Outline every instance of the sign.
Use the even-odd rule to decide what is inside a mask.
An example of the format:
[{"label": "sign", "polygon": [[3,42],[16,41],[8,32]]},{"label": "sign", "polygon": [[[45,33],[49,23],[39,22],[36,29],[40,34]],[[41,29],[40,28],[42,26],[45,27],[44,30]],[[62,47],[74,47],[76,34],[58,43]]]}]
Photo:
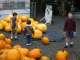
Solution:
[{"label": "sign", "polygon": [[46,23],[50,23],[51,25],[52,17],[52,5],[46,5],[45,13],[45,17]]}]

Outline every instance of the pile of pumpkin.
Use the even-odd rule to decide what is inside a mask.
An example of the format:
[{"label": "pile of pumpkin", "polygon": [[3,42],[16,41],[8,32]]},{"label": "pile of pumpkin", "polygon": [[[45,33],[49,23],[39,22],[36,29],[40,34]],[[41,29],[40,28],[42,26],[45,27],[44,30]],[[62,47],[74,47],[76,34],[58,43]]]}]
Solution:
[{"label": "pile of pumpkin", "polygon": [[[27,24],[26,23],[27,20],[31,20],[31,24],[33,28],[35,33],[32,35],[34,39],[35,38],[39,38],[38,39],[42,37],[44,31],[45,33],[47,29],[47,25],[42,23],[40,23],[37,21],[27,16],[17,16],[16,23],[17,27],[16,31],[17,33],[21,33],[23,31]],[[11,15],[9,16],[4,17],[4,19],[0,20],[0,30],[3,30],[7,32],[11,32],[12,31],[11,24],[11,20],[12,16]]]},{"label": "pile of pumpkin", "polygon": [[0,60],[50,60],[50,57],[46,56],[43,54],[41,49],[39,48],[30,49],[26,48],[23,48],[21,45],[17,44],[15,46],[12,44],[12,40],[10,38],[6,38],[4,34],[0,33]]}]

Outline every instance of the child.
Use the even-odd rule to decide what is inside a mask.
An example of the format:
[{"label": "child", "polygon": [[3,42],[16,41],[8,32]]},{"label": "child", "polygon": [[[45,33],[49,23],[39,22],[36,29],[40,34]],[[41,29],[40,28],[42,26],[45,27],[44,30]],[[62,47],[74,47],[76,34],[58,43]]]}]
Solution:
[{"label": "child", "polygon": [[70,42],[70,47],[72,47],[74,43],[73,41],[74,35],[76,31],[76,23],[72,17],[72,13],[70,13],[69,12],[68,17],[65,22],[64,29],[65,34],[66,32],[66,40],[65,38],[66,43],[65,47],[66,49],[69,45]]},{"label": "child", "polygon": [[27,40],[27,44],[25,45],[31,45],[32,41],[32,34],[34,33],[33,29],[31,25],[31,21],[29,20],[27,20],[27,26],[25,27],[24,34],[25,35]]},{"label": "child", "polygon": [[16,33],[16,29],[15,31],[16,27],[16,23],[17,13],[15,12],[14,11],[11,23],[12,27],[11,38],[12,39],[13,38],[17,38]]}]

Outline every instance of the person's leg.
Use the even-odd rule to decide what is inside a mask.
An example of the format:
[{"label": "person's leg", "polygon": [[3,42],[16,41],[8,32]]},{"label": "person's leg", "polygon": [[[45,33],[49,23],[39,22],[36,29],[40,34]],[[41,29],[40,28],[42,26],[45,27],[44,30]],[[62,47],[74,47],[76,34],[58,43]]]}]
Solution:
[{"label": "person's leg", "polygon": [[72,47],[74,44],[74,34],[75,33],[71,32],[70,41],[70,46]]},{"label": "person's leg", "polygon": [[66,32],[65,43],[66,43],[64,48],[67,48],[69,45],[69,32]]},{"label": "person's leg", "polygon": [[27,45],[31,45],[32,41],[31,35],[27,35]]}]

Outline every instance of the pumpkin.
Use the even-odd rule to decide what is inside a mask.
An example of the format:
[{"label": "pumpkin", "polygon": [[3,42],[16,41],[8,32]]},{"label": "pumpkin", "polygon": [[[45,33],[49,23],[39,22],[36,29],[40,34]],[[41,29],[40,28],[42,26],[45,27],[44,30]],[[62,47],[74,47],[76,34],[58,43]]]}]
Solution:
[{"label": "pumpkin", "polygon": [[6,60],[20,60],[21,58],[21,57],[20,53],[18,49],[12,49],[8,50],[8,52],[6,54],[6,58],[5,56]]},{"label": "pumpkin", "polygon": [[2,33],[0,33],[0,40],[4,40],[5,39],[5,35]]},{"label": "pumpkin", "polygon": [[43,56],[39,59],[42,60],[51,60],[50,57],[46,56]]},{"label": "pumpkin", "polygon": [[3,26],[1,22],[0,23],[0,30],[4,29],[3,28]]},{"label": "pumpkin", "polygon": [[43,34],[40,30],[36,29],[34,30],[34,34],[31,36],[36,39],[40,39],[41,38]]},{"label": "pumpkin", "polygon": [[0,40],[0,49],[3,49],[4,48],[6,44],[4,40]]},{"label": "pumpkin", "polygon": [[28,18],[26,17],[28,16],[21,16],[21,20],[22,22],[26,22]]},{"label": "pumpkin", "polygon": [[66,50],[62,51],[58,51],[56,55],[56,60],[68,60],[69,54]]},{"label": "pumpkin", "polygon": [[3,49],[1,50],[0,51],[0,60],[6,60],[6,57],[5,59],[6,55],[6,54],[9,49]]},{"label": "pumpkin", "polygon": [[30,60],[30,57],[22,56],[21,60]]},{"label": "pumpkin", "polygon": [[21,24],[21,28],[23,31],[26,26],[27,25],[26,22],[22,22]]},{"label": "pumpkin", "polygon": [[11,49],[12,47],[12,45],[8,44],[6,44],[5,47],[7,49]]},{"label": "pumpkin", "polygon": [[47,26],[48,25],[44,24],[41,23],[37,25],[37,28],[43,32],[46,32],[47,28]]},{"label": "pumpkin", "polygon": [[12,29],[10,24],[9,24],[4,27],[6,32],[10,32]]},{"label": "pumpkin", "polygon": [[26,56],[28,56],[29,52],[30,51],[26,48],[19,48],[19,50],[21,54],[21,55]]},{"label": "pumpkin", "polygon": [[5,42],[8,44],[12,44],[12,40],[9,38],[5,38]]},{"label": "pumpkin", "polygon": [[49,44],[49,40],[48,37],[43,37],[42,40],[42,42],[44,45],[48,45]]},{"label": "pumpkin", "polygon": [[32,22],[31,20],[31,24],[33,28],[34,26],[36,28],[38,24],[38,22],[33,20]]},{"label": "pumpkin", "polygon": [[29,54],[29,55],[31,58],[35,58],[36,59],[41,57],[42,53],[40,49],[36,48],[34,49],[32,49]]},{"label": "pumpkin", "polygon": [[2,22],[1,20],[3,27],[4,27],[9,24],[7,22],[3,20]]},{"label": "pumpkin", "polygon": [[19,33],[21,32],[21,26],[19,24],[18,27],[16,31]]},{"label": "pumpkin", "polygon": [[17,45],[13,46],[13,48],[21,48],[21,45],[19,44],[15,44]]},{"label": "pumpkin", "polygon": [[11,21],[11,18],[14,16],[10,15],[8,16],[7,16],[3,19],[8,23],[12,22]]}]

